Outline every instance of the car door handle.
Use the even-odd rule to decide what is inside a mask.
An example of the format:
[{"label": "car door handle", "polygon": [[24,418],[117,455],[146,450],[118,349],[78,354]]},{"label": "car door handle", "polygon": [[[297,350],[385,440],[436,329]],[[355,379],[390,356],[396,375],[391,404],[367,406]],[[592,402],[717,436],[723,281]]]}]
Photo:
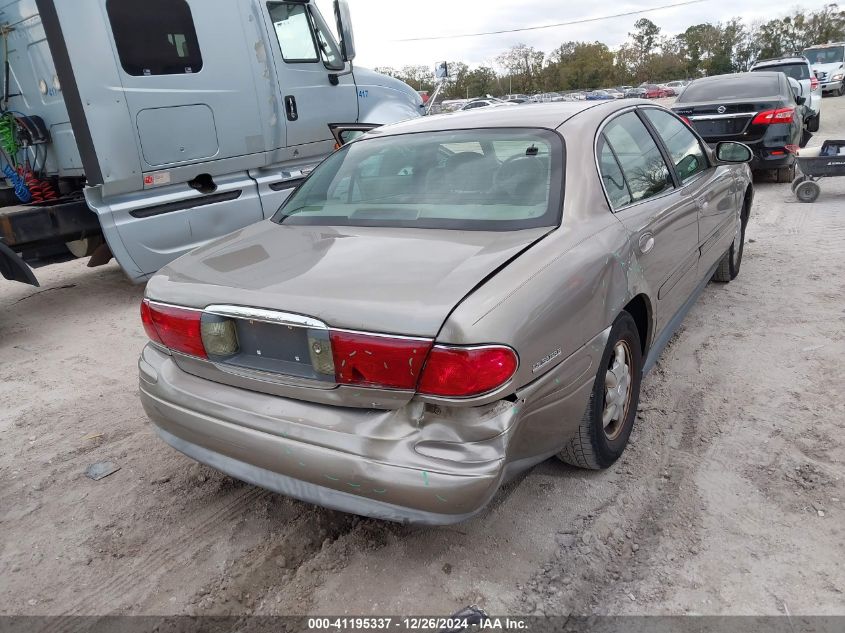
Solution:
[{"label": "car door handle", "polygon": [[296,121],[298,118],[298,113],[296,101],[295,96],[291,95],[287,95],[284,99],[287,119],[290,121]]},{"label": "car door handle", "polygon": [[641,252],[645,254],[652,250],[655,244],[655,240],[653,234],[649,232],[646,232],[641,235],[639,239],[639,247]]}]

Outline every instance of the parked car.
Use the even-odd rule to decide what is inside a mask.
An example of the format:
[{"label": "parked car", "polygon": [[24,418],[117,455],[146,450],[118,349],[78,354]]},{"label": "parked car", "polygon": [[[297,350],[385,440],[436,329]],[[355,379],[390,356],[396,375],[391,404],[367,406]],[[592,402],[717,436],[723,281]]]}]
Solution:
[{"label": "parked car", "polygon": [[594,90],[586,94],[586,100],[590,101],[603,100],[608,100],[616,98],[605,90]]},{"label": "parked car", "polygon": [[809,61],[813,70],[821,84],[823,93],[831,92],[838,96],[845,95],[845,43],[841,42],[822,45],[816,45],[804,50],[803,54]]},{"label": "parked car", "polygon": [[[460,117],[429,117],[377,129],[340,148],[316,169],[270,220],[253,225],[180,258],[149,281],[141,315],[150,340],[139,361],[141,400],[161,439],[187,455],[242,480],[329,508],[393,520],[440,524],[459,522],[482,511],[505,480],[553,455],[583,468],[607,468],[622,454],[635,421],[641,381],[709,279],[726,282],[738,275],[753,191],[747,165],[751,150],[741,144],[723,143],[711,152],[681,120],[661,106],[607,101],[599,104],[560,103],[541,108],[483,108]],[[708,213],[702,213],[697,200],[708,200]]]},{"label": "parked car", "polygon": [[810,61],[804,57],[789,56],[780,58],[758,61],[751,68],[751,72],[782,72],[800,83],[802,87],[802,95],[806,100],[804,106],[804,120],[808,130],[813,133],[819,131],[823,95],[821,84],[811,69]]},{"label": "parked car", "polygon": [[658,84],[659,88],[663,90],[665,97],[672,97],[677,95],[677,91],[674,90],[674,88],[670,87],[666,84]]},{"label": "parked car", "polygon": [[699,134],[710,144],[728,140],[746,143],[755,154],[750,166],[754,170],[777,169],[778,182],[791,182],[794,176],[795,154],[805,141],[802,107],[804,99],[793,91],[799,89],[797,82],[794,87],[784,73],[759,71],[697,79],[687,86],[672,108],[678,114],[686,118]]},{"label": "parked car", "polygon": [[504,96],[501,100],[508,101],[513,101],[518,100],[521,102],[529,101],[530,97],[525,94],[518,93],[516,94],[509,94]]},{"label": "parked car", "polygon": [[542,93],[534,95],[531,99],[534,102],[541,103],[560,102],[564,101],[564,97],[558,93],[554,92],[549,92],[547,93]]},{"label": "parked car", "polygon": [[646,98],[647,91],[643,88],[639,87],[632,87],[625,92],[625,98]]},{"label": "parked car", "polygon": [[457,109],[460,111],[491,107],[498,107],[515,105],[515,104],[495,98],[490,97],[486,98],[480,98],[471,100]]},{"label": "parked car", "polygon": [[620,99],[624,98],[624,93],[614,88],[610,88],[605,90],[612,98],[616,99]]},{"label": "parked car", "polygon": [[660,86],[656,84],[641,84],[640,88],[644,90],[643,98],[651,99],[664,98],[668,96],[666,90]]},{"label": "parked car", "polygon": [[688,82],[679,80],[675,81],[671,81],[665,84],[665,87],[672,90],[675,94],[670,96],[675,96],[679,94],[687,84]]}]

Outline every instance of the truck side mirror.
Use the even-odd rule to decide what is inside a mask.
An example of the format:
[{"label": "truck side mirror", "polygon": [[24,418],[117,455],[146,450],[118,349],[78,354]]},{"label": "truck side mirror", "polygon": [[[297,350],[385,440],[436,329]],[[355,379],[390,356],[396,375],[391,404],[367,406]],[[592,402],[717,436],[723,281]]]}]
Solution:
[{"label": "truck side mirror", "polygon": [[347,0],[335,0],[334,5],[335,16],[340,43],[342,59],[346,62],[350,62],[355,58],[356,54],[353,29],[350,11]]}]

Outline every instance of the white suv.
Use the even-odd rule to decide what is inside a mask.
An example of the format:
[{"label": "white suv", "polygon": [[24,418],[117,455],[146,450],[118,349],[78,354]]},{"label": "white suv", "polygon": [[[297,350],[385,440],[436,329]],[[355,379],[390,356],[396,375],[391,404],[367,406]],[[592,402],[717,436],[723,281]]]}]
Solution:
[{"label": "white suv", "polygon": [[823,92],[832,92],[838,96],[845,95],[845,43],[840,43],[816,45],[804,50],[804,56],[808,58],[817,77],[821,82]]},{"label": "white suv", "polygon": [[805,113],[804,119],[809,132],[815,132],[819,131],[822,99],[822,86],[811,68],[809,60],[802,56],[791,56],[787,57],[758,61],[752,66],[751,71],[776,72],[782,72],[799,83],[802,88],[802,95],[806,100],[804,105]]}]

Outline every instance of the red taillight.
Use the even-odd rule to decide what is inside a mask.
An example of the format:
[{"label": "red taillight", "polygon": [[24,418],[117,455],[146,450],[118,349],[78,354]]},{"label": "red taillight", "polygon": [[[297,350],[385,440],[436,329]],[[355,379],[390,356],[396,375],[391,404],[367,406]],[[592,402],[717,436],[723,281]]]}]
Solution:
[{"label": "red taillight", "polygon": [[174,351],[202,358],[207,358],[201,335],[201,311],[174,307],[156,303],[144,299],[141,309],[142,322],[150,339]]},{"label": "red taillight", "polygon": [[790,107],[761,112],[755,116],[752,122],[753,125],[786,124],[792,123],[795,110]]},{"label": "red taillight", "polygon": [[335,372],[335,378],[337,383],[374,387],[401,389],[414,389],[418,383],[422,366],[431,347],[431,342],[427,340],[399,338],[332,330],[330,336]]},{"label": "red taillight", "polygon": [[811,91],[813,91],[817,90],[820,84],[819,85],[819,81],[816,76],[812,76],[811,79]]},{"label": "red taillight", "polygon": [[503,346],[489,346],[473,348],[438,346],[433,347],[426,362],[418,388],[420,394],[449,397],[470,397],[490,392],[500,387],[512,378],[518,366],[518,360],[513,350]]},{"label": "red taillight", "polygon": [[788,153],[793,154],[797,154],[801,148],[797,145],[793,144],[787,144],[789,145],[785,145],[785,149]]},{"label": "red taillight", "polygon": [[692,123],[690,119],[688,117],[684,116],[680,116],[681,120],[682,120],[688,125],[686,126],[692,127]]}]

